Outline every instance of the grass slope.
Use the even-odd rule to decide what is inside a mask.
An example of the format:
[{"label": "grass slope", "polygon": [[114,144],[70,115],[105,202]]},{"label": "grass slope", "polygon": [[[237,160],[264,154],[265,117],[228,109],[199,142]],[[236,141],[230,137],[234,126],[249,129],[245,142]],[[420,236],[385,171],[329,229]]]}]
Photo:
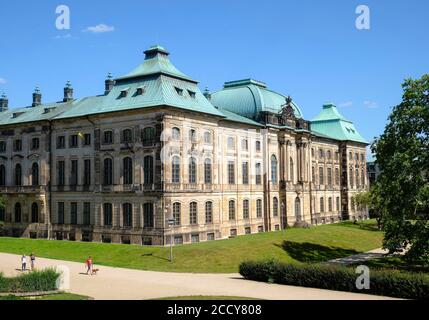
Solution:
[{"label": "grass slope", "polygon": [[238,272],[238,266],[244,260],[250,260],[272,258],[285,262],[299,263],[304,262],[319,262],[367,251],[381,247],[383,233],[376,230],[375,221],[366,221],[359,226],[349,222],[315,227],[308,229],[289,229],[278,232],[262,233],[239,237],[232,239],[207,242],[189,245],[178,246],[174,247],[174,262],[170,263],[168,259],[170,249],[166,247],[149,247],[126,245],[39,240],[8,238],[0,238],[0,252],[18,254],[29,254],[33,252],[40,257],[79,262],[83,263],[88,256],[92,256],[96,265],[171,272],[220,273],[233,273]]}]

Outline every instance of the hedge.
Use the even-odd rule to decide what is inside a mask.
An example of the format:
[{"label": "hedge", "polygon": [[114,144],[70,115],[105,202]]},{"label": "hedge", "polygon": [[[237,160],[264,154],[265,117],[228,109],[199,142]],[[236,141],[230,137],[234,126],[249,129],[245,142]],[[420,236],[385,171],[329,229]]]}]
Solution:
[{"label": "hedge", "polygon": [[429,276],[424,274],[399,272],[400,271],[374,270],[370,270],[370,288],[361,290],[357,289],[355,284],[358,276],[354,268],[339,266],[314,264],[312,265],[299,265],[287,264],[272,260],[266,261],[248,261],[241,263],[239,269],[240,273],[245,279],[289,285],[352,292],[371,294],[409,299],[429,299]]},{"label": "hedge", "polygon": [[4,277],[4,275],[0,273],[0,292],[16,293],[37,292],[51,291],[56,290],[56,282],[59,276],[60,276],[58,272],[53,269],[47,269],[42,271],[35,271],[12,278],[8,278]]}]

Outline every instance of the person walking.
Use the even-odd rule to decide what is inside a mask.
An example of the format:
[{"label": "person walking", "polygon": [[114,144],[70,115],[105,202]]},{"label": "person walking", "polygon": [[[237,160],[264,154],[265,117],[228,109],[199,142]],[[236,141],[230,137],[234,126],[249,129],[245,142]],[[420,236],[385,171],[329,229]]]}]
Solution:
[{"label": "person walking", "polygon": [[91,255],[86,261],[85,264],[87,268],[87,270],[86,274],[88,275],[88,274],[92,275],[92,273],[93,261]]},{"label": "person walking", "polygon": [[35,266],[35,262],[36,258],[34,254],[35,253],[31,253],[30,257],[31,267],[31,271],[34,271]]},{"label": "person walking", "polygon": [[22,269],[21,267],[22,272],[25,272],[26,271],[26,267],[27,259],[25,254],[23,254],[21,260]]}]

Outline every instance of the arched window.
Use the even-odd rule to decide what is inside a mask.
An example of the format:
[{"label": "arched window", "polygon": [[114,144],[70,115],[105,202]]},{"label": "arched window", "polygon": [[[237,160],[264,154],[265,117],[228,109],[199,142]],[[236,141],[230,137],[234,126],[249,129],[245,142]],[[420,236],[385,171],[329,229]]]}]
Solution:
[{"label": "arched window", "polygon": [[349,170],[349,176],[350,186],[353,187],[354,185],[354,179],[353,170],[351,167]]},{"label": "arched window", "polygon": [[153,184],[154,182],[154,164],[153,157],[151,156],[147,156],[145,157],[144,158],[144,164],[143,168],[144,174],[144,184]]},{"label": "arched window", "polygon": [[106,185],[112,185],[113,183],[113,160],[110,158],[106,158],[105,160],[104,158],[103,169],[103,184]]},{"label": "arched window", "polygon": [[212,184],[212,164],[211,159],[206,158],[204,164],[204,174],[205,184]]},{"label": "arched window", "polygon": [[296,197],[295,202],[295,213],[296,221],[301,221],[301,202],[299,197]]},{"label": "arched window", "polygon": [[16,164],[15,169],[15,186],[21,186],[22,184],[22,168],[20,164]]},{"label": "arched window", "polygon": [[39,184],[39,165],[37,163],[33,163],[32,168],[32,186],[38,186]]},{"label": "arched window", "polygon": [[198,202],[192,202],[190,203],[189,212],[189,220],[191,225],[197,225],[198,223],[197,203]]},{"label": "arched window", "polygon": [[0,186],[5,186],[6,184],[6,172],[5,167],[4,165],[0,165]]},{"label": "arched window", "polygon": [[235,202],[234,200],[230,200],[229,203],[229,220],[235,220],[236,218],[235,211],[236,213],[235,208]]},{"label": "arched window", "polygon": [[335,185],[339,185],[340,183],[340,179],[339,168],[335,168]]},{"label": "arched window", "polygon": [[330,196],[328,199],[328,212],[332,212],[333,210],[333,206],[332,199]]},{"label": "arched window", "polygon": [[189,161],[189,183],[193,184],[197,183],[197,163],[195,158],[191,157]]},{"label": "arched window", "polygon": [[327,152],[327,156],[328,160],[331,160],[332,156],[331,152],[329,149]]},{"label": "arched window", "polygon": [[123,159],[123,183],[126,185],[131,185],[133,182],[133,162],[131,158],[129,157],[127,157]]},{"label": "arched window", "polygon": [[278,199],[279,198],[275,197],[273,199],[273,216],[276,217],[278,216]]},{"label": "arched window", "polygon": [[180,159],[178,156],[174,156],[172,159],[172,183],[180,183]]},{"label": "arched window", "polygon": [[189,141],[193,143],[196,143],[197,141],[197,133],[195,129],[191,129],[189,132]]},{"label": "arched window", "polygon": [[113,213],[112,204],[110,203],[105,203],[103,206],[103,210],[104,226],[112,226],[113,218]]},{"label": "arched window", "polygon": [[271,160],[271,179],[272,183],[276,184],[277,182],[277,159],[275,155],[272,155]]},{"label": "arched window", "polygon": [[132,130],[130,129],[125,129],[124,131],[123,129],[122,136],[122,141],[125,142],[132,142]]},{"label": "arched window", "polygon": [[332,170],[331,168],[327,168],[327,184],[330,186],[332,186]]},{"label": "arched window", "polygon": [[212,142],[212,137],[210,132],[206,131],[204,134],[204,143],[207,144],[211,144]]},{"label": "arched window", "polygon": [[173,128],[172,129],[172,139],[177,141],[180,140],[180,129],[176,127],[175,127]]},{"label": "arched window", "polygon": [[243,199],[243,219],[249,219],[249,200],[245,199],[244,201]]},{"label": "arched window", "polygon": [[123,226],[126,227],[131,227],[133,226],[132,211],[132,204],[128,203],[124,203],[126,204],[123,204]]},{"label": "arched window", "polygon": [[290,157],[290,180],[293,184],[294,180],[294,163],[292,157]]},{"label": "arched window", "polygon": [[22,221],[22,211],[20,202],[15,204],[14,213],[14,222],[17,223],[21,223]]},{"label": "arched window", "polygon": [[143,207],[144,219],[144,227],[147,228],[153,228],[154,226],[154,207],[153,203],[145,203]]},{"label": "arched window", "polygon": [[324,199],[322,196],[320,199],[320,211],[322,214],[325,210],[324,205]]},{"label": "arched window", "polygon": [[205,210],[206,224],[211,224],[213,221],[213,203],[211,201],[207,201],[205,204]]},{"label": "arched window", "polygon": [[181,204],[177,202],[173,204],[173,213],[174,225],[176,226],[180,226],[181,224]]},{"label": "arched window", "polygon": [[256,169],[255,181],[257,185],[258,183],[258,185],[262,183],[262,178],[261,173],[262,175],[261,168],[261,163],[257,163],[256,166],[255,171]]},{"label": "arched window", "polygon": [[256,204],[256,212],[257,218],[262,218],[262,201],[261,199],[257,199]]},{"label": "arched window", "polygon": [[355,179],[357,187],[359,187],[359,180],[360,182],[359,177],[359,170],[357,169],[356,168],[355,173],[356,178]]},{"label": "arched window", "polygon": [[33,203],[31,209],[31,222],[34,223],[38,223],[39,221],[39,211],[37,203]]}]

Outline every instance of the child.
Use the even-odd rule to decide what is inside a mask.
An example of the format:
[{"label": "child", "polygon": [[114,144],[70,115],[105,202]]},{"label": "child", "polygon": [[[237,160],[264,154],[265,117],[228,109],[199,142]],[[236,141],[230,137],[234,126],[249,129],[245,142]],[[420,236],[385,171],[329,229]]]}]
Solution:
[{"label": "child", "polygon": [[26,271],[26,264],[27,262],[25,254],[23,254],[21,259],[22,269],[21,268],[22,272],[24,272]]}]

